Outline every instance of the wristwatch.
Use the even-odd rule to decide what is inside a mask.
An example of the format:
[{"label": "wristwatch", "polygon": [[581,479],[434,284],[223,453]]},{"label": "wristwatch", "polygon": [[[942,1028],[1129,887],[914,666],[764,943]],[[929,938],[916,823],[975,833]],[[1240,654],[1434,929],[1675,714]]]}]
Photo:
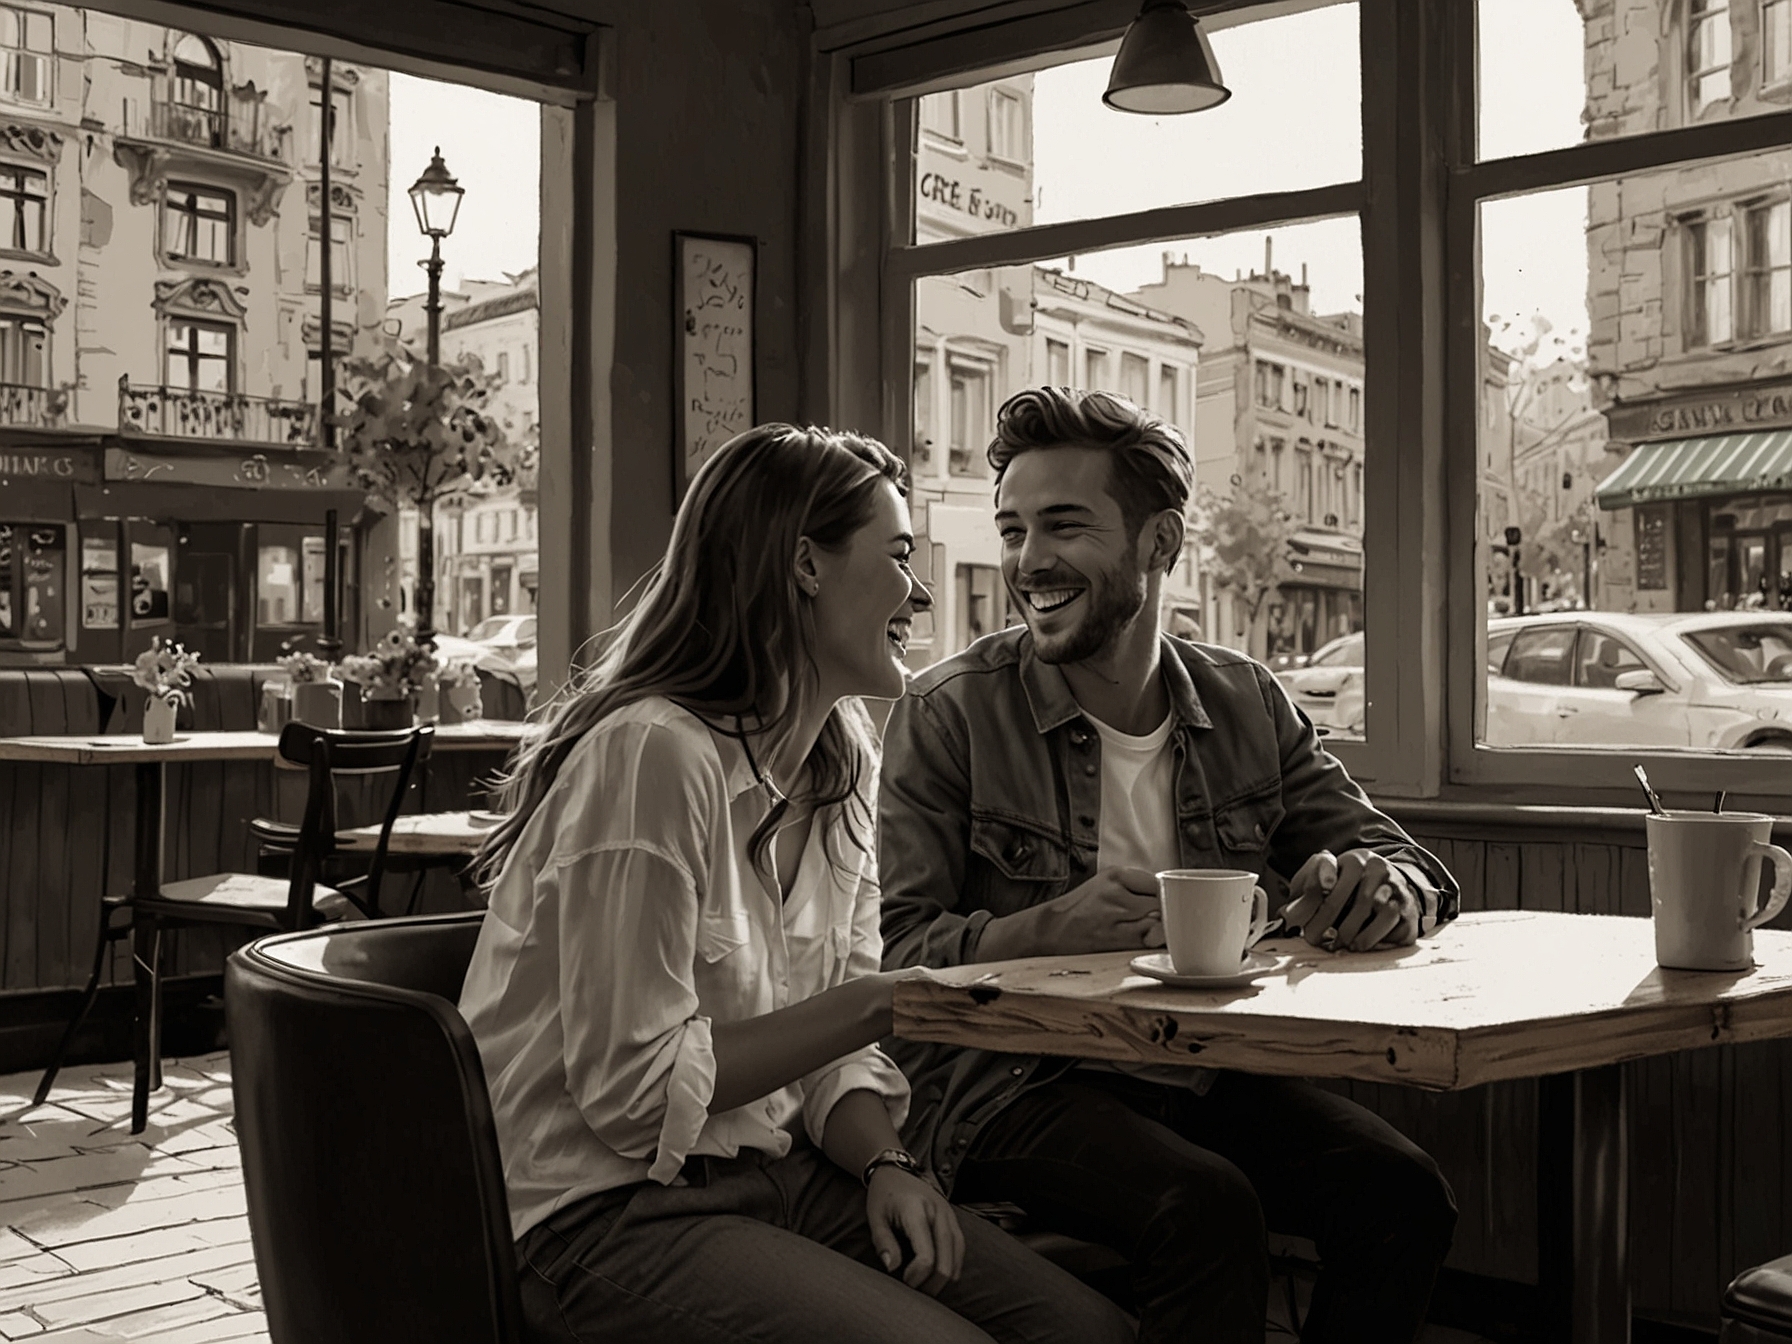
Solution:
[{"label": "wristwatch", "polygon": [[921,1166],[915,1158],[904,1149],[895,1147],[882,1150],[873,1156],[865,1165],[862,1175],[863,1184],[868,1187],[874,1172],[882,1166],[894,1166],[918,1178],[924,1178]]}]

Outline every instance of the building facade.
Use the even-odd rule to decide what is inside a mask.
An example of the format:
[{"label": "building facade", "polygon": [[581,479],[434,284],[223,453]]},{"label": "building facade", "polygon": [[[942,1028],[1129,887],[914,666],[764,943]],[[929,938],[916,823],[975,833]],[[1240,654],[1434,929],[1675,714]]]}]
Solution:
[{"label": "building facade", "polygon": [[[1792,154],[1779,151],[1596,183],[1588,189],[1589,357],[1595,404],[1605,415],[1613,450],[1623,460],[1598,485],[1599,524],[1616,604],[1645,612],[1753,606],[1792,607],[1792,188]],[[1792,107],[1792,10],[1778,0],[1583,0],[1588,94],[1585,113],[1589,137],[1619,136]]]},{"label": "building facade", "polygon": [[[1161,415],[1191,436],[1200,334],[1191,323],[1068,272],[1041,266],[1019,266],[920,278],[915,285],[914,410],[910,507],[917,533],[917,569],[932,591],[936,607],[916,620],[910,662],[919,668],[961,650],[980,636],[1019,622],[1001,575],[1001,546],[993,520],[993,475],[985,455],[1002,401],[1026,387],[1044,384],[1113,391]],[[916,241],[926,242],[1024,226],[1032,223],[1032,79],[1022,76],[920,98],[917,156]],[[1198,629],[1200,605],[1192,540],[1163,590],[1164,617],[1169,627],[1190,635]]]},{"label": "building facade", "polygon": [[1267,254],[1265,272],[1228,278],[1166,255],[1161,280],[1133,292],[1135,298],[1192,323],[1206,336],[1196,386],[1193,434],[1199,484],[1220,497],[1247,489],[1278,497],[1292,518],[1287,577],[1254,624],[1240,602],[1207,584],[1203,626],[1206,638],[1266,657],[1308,654],[1331,639],[1362,629],[1363,346],[1360,314],[1316,315],[1310,311],[1308,284],[1275,270]]},{"label": "building facade", "polygon": [[[379,320],[385,279],[386,74],[336,62],[326,91],[321,61],[68,6],[0,3],[0,8],[0,422],[0,659],[10,662],[107,662],[131,657],[157,635],[180,639],[213,661],[270,657],[286,641],[318,634],[323,616],[325,511],[335,510],[343,529],[344,590],[352,593],[359,548],[350,540],[362,497],[322,442],[317,402],[321,326],[320,217],[331,213],[332,331],[338,353]],[[331,211],[320,208],[324,125],[333,126]]]}]

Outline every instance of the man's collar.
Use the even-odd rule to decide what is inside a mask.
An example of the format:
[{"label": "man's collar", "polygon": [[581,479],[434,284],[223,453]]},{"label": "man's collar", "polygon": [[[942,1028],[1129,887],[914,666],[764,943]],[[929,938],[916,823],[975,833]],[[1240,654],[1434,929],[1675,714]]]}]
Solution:
[{"label": "man's collar", "polygon": [[[1085,712],[1077,701],[1060,667],[1043,662],[1036,655],[1031,635],[1028,631],[1020,639],[1019,675],[1038,732],[1044,734],[1078,718]],[[1160,635],[1159,645],[1161,673],[1170,697],[1173,714],[1181,727],[1211,728],[1213,724],[1200,700],[1186,666],[1168,637]]]}]

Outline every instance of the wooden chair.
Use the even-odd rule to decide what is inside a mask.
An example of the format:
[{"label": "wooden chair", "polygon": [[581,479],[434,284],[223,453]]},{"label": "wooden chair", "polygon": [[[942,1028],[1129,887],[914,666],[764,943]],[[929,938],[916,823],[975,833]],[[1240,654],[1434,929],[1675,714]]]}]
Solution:
[{"label": "wooden chair", "polygon": [[[228,872],[166,883],[154,900],[121,895],[104,898],[92,970],[83,998],[38,1086],[33,1104],[45,1102],[69,1046],[95,999],[109,944],[131,935],[136,988],[135,1051],[132,1134],[146,1128],[148,1094],[160,1080],[162,930],[198,924],[222,924],[281,931],[304,930],[359,907],[364,915],[375,911],[390,829],[401,808],[414,769],[427,756],[434,737],[432,727],[388,732],[339,731],[289,722],[279,737],[277,764],[309,771],[304,817],[299,826],[257,819],[249,825],[266,843],[290,848],[289,872],[283,877]],[[366,876],[328,887],[319,878],[336,851],[338,776],[394,775],[379,842]],[[114,920],[118,913],[128,913],[129,921]]]}]

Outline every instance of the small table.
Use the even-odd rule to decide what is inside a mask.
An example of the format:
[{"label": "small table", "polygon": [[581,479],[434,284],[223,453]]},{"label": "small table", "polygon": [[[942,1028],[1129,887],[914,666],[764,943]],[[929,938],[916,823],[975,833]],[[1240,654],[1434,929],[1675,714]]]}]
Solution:
[{"label": "small table", "polygon": [[[388,843],[388,853],[427,856],[471,856],[476,853],[486,837],[503,819],[500,814],[474,811],[447,812],[403,815],[395,819]],[[340,831],[337,835],[338,848],[346,851],[371,852],[377,848],[381,826],[374,824]]]},{"label": "small table", "polygon": [[1543,1078],[1541,1156],[1561,1174],[1563,1241],[1541,1246],[1540,1278],[1574,1344],[1625,1344],[1631,1338],[1627,1270],[1627,1167],[1622,1062],[1694,1048],[1792,1036],[1792,932],[1755,931],[1756,968],[1747,972],[1685,972],[1657,968],[1649,919],[1515,911],[1467,913],[1416,947],[1364,954],[1331,954],[1291,939],[1261,945],[1289,957],[1288,967],[1240,989],[1202,991],[1172,988],[1130,971],[1128,953],[1032,959],[961,967],[894,986],[894,1031],[898,1036],[1020,1053],[1231,1068],[1257,1073],[1362,1080],[1448,1091],[1527,1076]]}]

